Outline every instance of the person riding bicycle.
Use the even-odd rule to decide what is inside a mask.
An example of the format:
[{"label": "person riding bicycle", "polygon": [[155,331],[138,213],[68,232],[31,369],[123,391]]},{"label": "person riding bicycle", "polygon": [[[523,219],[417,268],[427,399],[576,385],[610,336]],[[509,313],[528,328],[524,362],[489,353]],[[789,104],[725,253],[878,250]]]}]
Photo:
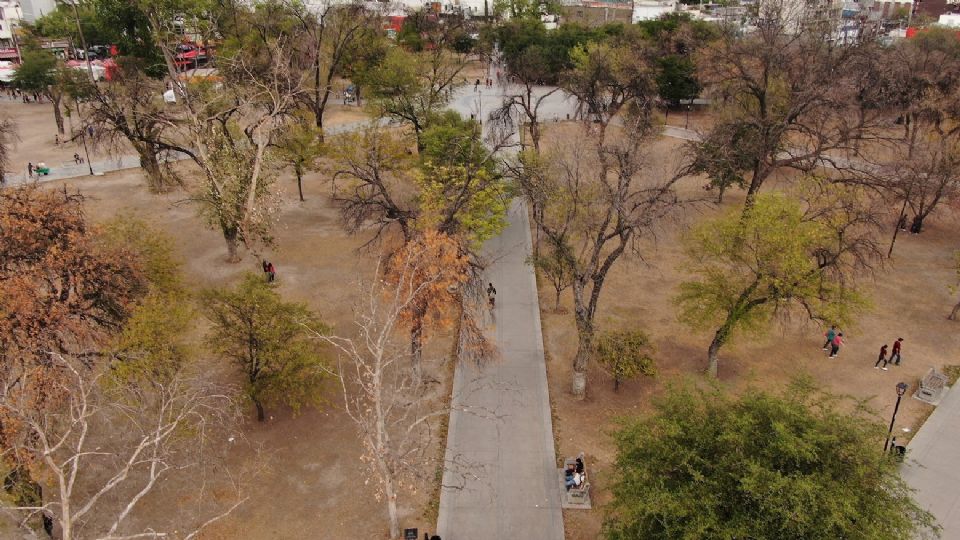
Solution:
[{"label": "person riding bicycle", "polygon": [[486,290],[490,306],[493,307],[495,304],[496,290],[492,284],[493,283],[488,283],[488,286]]}]

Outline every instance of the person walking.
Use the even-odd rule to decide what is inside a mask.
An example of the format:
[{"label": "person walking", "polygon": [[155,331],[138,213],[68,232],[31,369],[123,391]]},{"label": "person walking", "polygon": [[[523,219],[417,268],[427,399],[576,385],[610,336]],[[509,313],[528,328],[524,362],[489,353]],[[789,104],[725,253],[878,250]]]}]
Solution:
[{"label": "person walking", "polygon": [[840,332],[836,334],[831,342],[831,348],[829,357],[832,358],[836,357],[838,355],[840,348],[843,344],[843,334],[844,333]]},{"label": "person walking", "polygon": [[276,271],[275,273],[275,268],[272,262],[267,262],[267,281],[271,283],[275,281]]},{"label": "person walking", "polygon": [[875,369],[880,369],[880,363],[883,362],[882,370],[886,371],[888,370],[887,366],[888,362],[887,357],[887,353],[888,345],[884,344],[881,348],[878,358],[875,364]]},{"label": "person walking", "polygon": [[836,335],[836,329],[835,325],[831,325],[830,329],[824,334],[826,340],[823,345],[822,349],[825,351],[828,351],[831,343]]},{"label": "person walking", "polygon": [[488,283],[488,287],[486,290],[490,307],[493,308],[495,305],[496,290],[492,284],[493,283]]},{"label": "person walking", "polygon": [[893,344],[892,352],[890,358],[890,362],[897,366],[899,366],[901,362],[901,344],[903,340],[902,336],[898,338]]},{"label": "person walking", "polygon": [[33,162],[28,162],[27,171],[28,169],[28,177],[32,178],[33,177],[34,165],[31,163]]}]

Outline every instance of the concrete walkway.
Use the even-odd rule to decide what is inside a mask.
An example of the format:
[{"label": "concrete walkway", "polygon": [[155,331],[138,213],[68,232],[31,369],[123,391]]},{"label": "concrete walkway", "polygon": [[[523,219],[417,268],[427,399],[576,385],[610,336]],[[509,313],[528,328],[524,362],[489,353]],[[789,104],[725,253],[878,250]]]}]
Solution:
[{"label": "concrete walkway", "polygon": [[[564,534],[558,481],[536,285],[532,267],[525,262],[532,246],[526,208],[522,202],[515,200],[509,212],[509,226],[499,237],[488,241],[484,251],[493,261],[486,274],[498,291],[490,332],[502,356],[481,367],[458,364],[453,387],[453,411],[450,416],[445,470],[439,510],[438,533],[444,540],[484,540],[514,538],[528,540],[563,540]],[[490,419],[489,414],[470,414],[470,407],[492,412],[498,417]]]},{"label": "concrete walkway", "polygon": [[908,444],[907,459],[901,467],[901,476],[916,491],[915,498],[920,506],[931,512],[943,527],[942,539],[960,539],[960,420],[960,390],[952,388],[943,398],[932,414]]}]

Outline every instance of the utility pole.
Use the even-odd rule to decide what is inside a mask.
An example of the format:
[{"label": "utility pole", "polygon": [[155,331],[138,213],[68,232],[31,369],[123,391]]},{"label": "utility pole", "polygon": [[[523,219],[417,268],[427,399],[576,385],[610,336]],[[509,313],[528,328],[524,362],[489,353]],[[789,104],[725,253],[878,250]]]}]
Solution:
[{"label": "utility pole", "polygon": [[[89,51],[86,44],[78,11],[77,0],[72,0],[70,3],[73,9],[79,37],[83,49],[89,77],[96,88],[97,82],[93,72],[89,56]],[[83,122],[81,116],[81,137],[85,153],[86,161],[88,165],[89,175],[94,175],[87,142],[86,137],[87,129]],[[74,97],[76,110],[78,115],[81,114],[79,101],[76,95]]]},{"label": "utility pole", "polygon": [[89,57],[89,53],[82,29],[78,11],[77,0],[72,0],[70,4],[74,10],[75,20],[81,45],[83,47],[84,55],[89,75],[95,86],[97,81],[94,75]]}]

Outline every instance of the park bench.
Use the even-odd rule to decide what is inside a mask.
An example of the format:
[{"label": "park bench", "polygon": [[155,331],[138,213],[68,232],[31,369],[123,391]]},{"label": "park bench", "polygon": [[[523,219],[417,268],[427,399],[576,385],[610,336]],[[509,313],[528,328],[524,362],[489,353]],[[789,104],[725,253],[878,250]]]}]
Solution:
[{"label": "park bench", "polygon": [[948,379],[946,375],[938,371],[934,368],[930,368],[920,381],[919,388],[913,397],[921,401],[934,405],[938,404],[947,386]]},{"label": "park bench", "polygon": [[[567,508],[590,509],[591,505],[590,493],[591,487],[590,480],[585,460],[584,454],[582,451],[579,455],[573,458],[565,458],[563,468],[558,470],[559,480],[562,495],[561,508]],[[565,476],[565,471],[571,467],[575,467],[577,458],[581,459],[584,464],[582,476],[582,480],[579,486],[573,486],[568,490],[566,489]]]}]

